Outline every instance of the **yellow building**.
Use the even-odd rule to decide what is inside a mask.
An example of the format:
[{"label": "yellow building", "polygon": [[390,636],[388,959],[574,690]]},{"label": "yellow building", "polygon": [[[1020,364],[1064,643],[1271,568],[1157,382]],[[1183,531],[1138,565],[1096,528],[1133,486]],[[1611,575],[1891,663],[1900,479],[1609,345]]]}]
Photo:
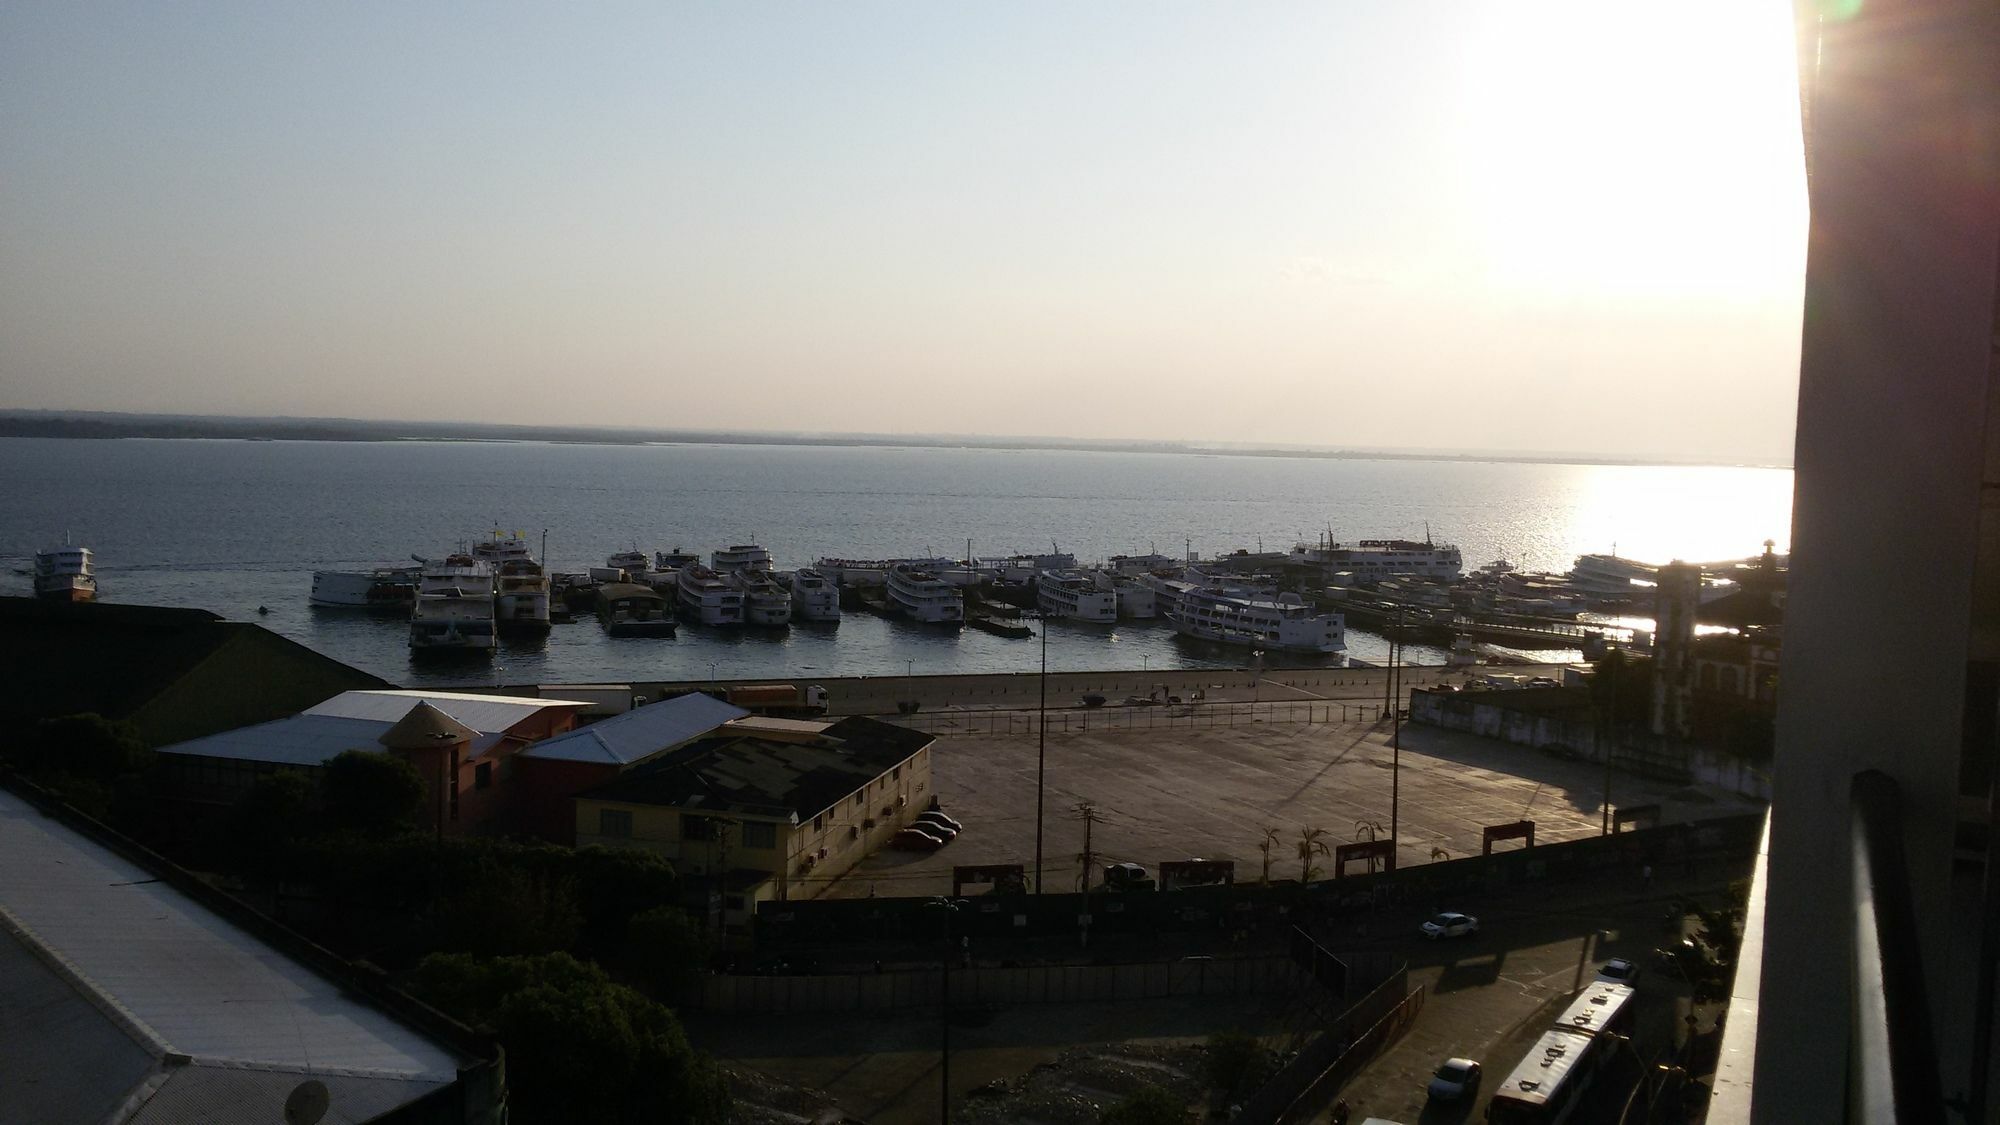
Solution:
[{"label": "yellow building", "polygon": [[746,925],[760,901],[811,898],[906,825],[931,802],[931,736],[863,716],[830,723],[751,717],[728,722],[714,733],[579,793],[575,798],[576,844],[645,848],[669,857],[683,874],[713,878],[722,888],[725,925]]}]

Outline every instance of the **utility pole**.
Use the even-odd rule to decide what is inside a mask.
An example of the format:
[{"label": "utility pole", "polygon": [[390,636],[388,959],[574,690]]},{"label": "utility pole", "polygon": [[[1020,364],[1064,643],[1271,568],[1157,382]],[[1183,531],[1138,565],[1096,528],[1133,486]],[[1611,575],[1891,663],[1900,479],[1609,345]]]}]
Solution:
[{"label": "utility pole", "polygon": [[[1398,657],[1402,641],[1391,639],[1389,678],[1391,682],[1392,750],[1392,809],[1391,836],[1392,850],[1388,858],[1387,869],[1394,872],[1396,865],[1395,849],[1399,848],[1400,723],[1401,690],[1400,685],[1401,667]],[[1399,606],[1397,618],[1396,633],[1401,636],[1403,624],[1403,609]]]},{"label": "utility pole", "polygon": [[1091,801],[1085,800],[1077,803],[1073,810],[1085,825],[1085,835],[1083,849],[1078,858],[1082,866],[1082,876],[1080,882],[1080,891],[1088,892],[1094,865],[1093,828],[1098,813]]},{"label": "utility pole", "polygon": [[1044,611],[1040,616],[1041,634],[1041,663],[1038,681],[1040,699],[1037,726],[1038,731],[1035,868],[1034,889],[1037,896],[1043,893],[1044,796],[1045,790],[1047,681],[1047,654],[1049,619]]},{"label": "utility pole", "polygon": [[1611,764],[1613,748],[1617,740],[1618,722],[1617,669],[1622,662],[1622,657],[1616,661],[1609,660],[1611,653],[1607,651],[1606,668],[1609,715],[1605,722],[1609,736],[1604,745],[1604,770],[1603,793],[1601,803],[1601,835],[1609,835],[1611,831],[1611,793],[1612,773]]}]

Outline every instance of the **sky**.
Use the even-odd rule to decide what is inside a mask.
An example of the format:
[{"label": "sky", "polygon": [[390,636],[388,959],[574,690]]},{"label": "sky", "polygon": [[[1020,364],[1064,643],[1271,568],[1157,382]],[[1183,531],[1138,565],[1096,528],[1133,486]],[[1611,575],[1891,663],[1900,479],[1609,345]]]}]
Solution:
[{"label": "sky", "polygon": [[1795,407],[1806,215],[1789,0],[1686,0],[1670,5],[1472,2],[712,3],[18,3],[0,5],[0,407],[820,432],[935,432],[1387,448],[1516,450],[1788,464]]}]

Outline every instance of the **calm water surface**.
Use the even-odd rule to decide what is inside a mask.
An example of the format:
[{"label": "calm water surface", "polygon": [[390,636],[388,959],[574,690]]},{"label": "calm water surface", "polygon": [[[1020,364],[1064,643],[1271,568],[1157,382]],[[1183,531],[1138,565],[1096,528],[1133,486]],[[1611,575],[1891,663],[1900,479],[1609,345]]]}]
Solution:
[{"label": "calm water surface", "polygon": [[[252,621],[398,683],[581,682],[630,679],[1025,671],[1035,668],[1040,645],[966,630],[956,635],[854,614],[832,629],[800,626],[775,636],[682,628],[676,640],[608,639],[592,618],[555,628],[546,643],[502,648],[489,669],[412,667],[400,622],[309,608],[311,571],[362,568],[436,554],[497,528],[547,540],[553,570],[583,570],[619,550],[762,543],[785,568],[826,556],[962,555],[968,539],[981,556],[1049,549],[1052,542],[1086,562],[1121,553],[1282,549],[1330,528],[1337,539],[1433,536],[1460,545],[1469,568],[1502,556],[1527,569],[1566,570],[1579,552],[1608,551],[1650,561],[1751,556],[1768,537],[1787,550],[1792,482],[1789,470],[1266,458],[1196,455],[894,448],[0,439],[0,593],[28,593],[28,557],[68,533],[96,551],[105,601],[198,607]],[[1241,665],[1242,653],[1181,642],[1163,625],[1055,626],[1050,633],[1050,667],[1064,669]],[[1382,639],[1351,630],[1349,654],[1372,663],[1387,658]]]}]

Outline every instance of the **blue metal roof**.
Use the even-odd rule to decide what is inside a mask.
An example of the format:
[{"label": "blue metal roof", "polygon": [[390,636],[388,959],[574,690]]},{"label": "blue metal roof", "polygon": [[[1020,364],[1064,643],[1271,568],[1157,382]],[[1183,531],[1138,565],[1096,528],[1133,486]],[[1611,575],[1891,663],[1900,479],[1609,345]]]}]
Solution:
[{"label": "blue metal roof", "polygon": [[587,762],[627,766],[707,734],[726,722],[749,715],[748,711],[698,692],[656,702],[540,742],[523,751],[523,756],[542,759]]}]

